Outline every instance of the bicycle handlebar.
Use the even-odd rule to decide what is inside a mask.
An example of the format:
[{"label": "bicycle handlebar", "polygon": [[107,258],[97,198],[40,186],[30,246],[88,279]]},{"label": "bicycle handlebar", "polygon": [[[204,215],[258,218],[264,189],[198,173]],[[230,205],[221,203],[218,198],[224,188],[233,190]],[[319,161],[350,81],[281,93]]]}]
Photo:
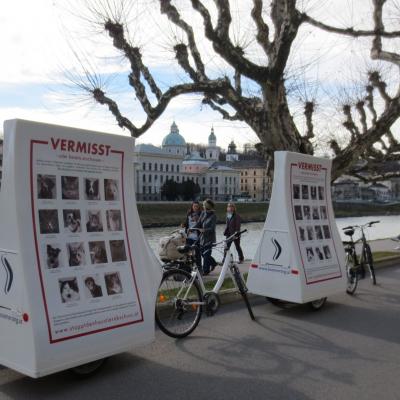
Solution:
[{"label": "bicycle handlebar", "polygon": [[341,229],[344,230],[345,230],[357,228],[362,229],[366,227],[370,227],[375,224],[378,223],[380,223],[380,221],[371,221],[367,223],[362,225],[356,225],[348,226]]}]

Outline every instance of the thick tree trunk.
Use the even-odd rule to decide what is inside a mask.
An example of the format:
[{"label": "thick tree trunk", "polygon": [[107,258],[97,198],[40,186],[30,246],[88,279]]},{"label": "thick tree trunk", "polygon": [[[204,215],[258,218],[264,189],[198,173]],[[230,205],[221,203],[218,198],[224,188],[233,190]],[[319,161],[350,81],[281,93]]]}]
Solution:
[{"label": "thick tree trunk", "polygon": [[284,82],[281,81],[276,83],[269,83],[264,86],[263,91],[263,104],[255,108],[253,115],[245,115],[244,119],[253,129],[262,143],[264,156],[273,157],[274,151],[281,150],[313,154],[313,149],[311,144],[307,138],[301,136],[294,123],[293,118],[289,110]]}]

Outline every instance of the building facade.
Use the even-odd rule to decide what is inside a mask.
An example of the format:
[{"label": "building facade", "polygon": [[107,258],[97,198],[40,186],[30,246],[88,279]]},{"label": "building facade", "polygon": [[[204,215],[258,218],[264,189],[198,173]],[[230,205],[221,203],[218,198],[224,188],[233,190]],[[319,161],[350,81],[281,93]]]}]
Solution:
[{"label": "building facade", "polygon": [[218,201],[227,201],[240,194],[240,172],[236,169],[218,162],[220,152],[213,127],[208,138],[208,143],[203,156],[198,151],[188,152],[186,141],[179,132],[178,127],[175,122],[171,126],[170,132],[165,136],[160,147],[149,144],[140,144],[135,147],[135,188],[137,201],[155,201],[164,200],[162,190],[164,184],[169,180],[180,183],[190,180],[199,185],[200,189],[199,197],[203,198],[208,197]]}]

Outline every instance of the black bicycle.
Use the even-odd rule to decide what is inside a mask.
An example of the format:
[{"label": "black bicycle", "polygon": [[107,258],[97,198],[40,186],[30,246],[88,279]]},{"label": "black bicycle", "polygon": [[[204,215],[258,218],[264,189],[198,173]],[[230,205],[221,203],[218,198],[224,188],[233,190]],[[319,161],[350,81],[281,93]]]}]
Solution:
[{"label": "black bicycle", "polygon": [[219,292],[225,279],[225,274],[229,273],[237,290],[241,295],[247,307],[251,319],[255,319],[248,299],[246,284],[234,259],[232,251],[226,244],[240,237],[246,230],[234,233],[231,237],[212,245],[217,248],[222,245],[222,250],[227,249],[226,257],[216,283],[211,290],[207,290],[200,272],[195,262],[196,245],[179,247],[178,250],[183,256],[182,260],[174,261],[163,266],[164,271],[161,283],[157,294],[155,316],[158,327],[166,334],[174,338],[182,338],[190,334],[198,326],[204,306],[207,316],[211,316],[216,313],[220,305]]},{"label": "black bicycle", "polygon": [[[375,224],[381,221],[372,221],[362,225],[354,225],[343,228],[344,234],[350,237],[350,241],[343,241],[343,245],[345,246],[346,258],[347,290],[346,290],[348,294],[352,295],[355,293],[358,283],[359,278],[364,278],[367,270],[369,271],[371,281],[373,285],[376,285],[376,278],[374,269],[372,252],[365,235],[365,229],[371,227]],[[353,236],[356,230],[360,231],[361,235],[358,240],[354,241]],[[359,256],[357,253],[356,244],[361,242],[361,251]]]}]

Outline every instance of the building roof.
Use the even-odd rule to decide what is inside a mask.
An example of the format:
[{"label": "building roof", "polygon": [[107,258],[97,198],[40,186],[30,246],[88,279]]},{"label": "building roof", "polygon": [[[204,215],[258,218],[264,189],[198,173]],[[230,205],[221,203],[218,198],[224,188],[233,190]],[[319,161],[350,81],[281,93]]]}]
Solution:
[{"label": "building roof", "polygon": [[183,162],[185,164],[207,164],[208,166],[208,162],[205,158],[201,157],[200,153],[197,151],[193,151],[191,154],[186,156]]},{"label": "building roof", "polygon": [[218,170],[231,171],[235,171],[235,169],[229,166],[227,162],[223,162],[217,161],[219,162],[215,162],[210,166],[210,170]]},{"label": "building roof", "polygon": [[135,146],[134,151],[138,153],[150,153],[164,155],[168,155],[168,153],[162,149],[151,144],[139,144]]},{"label": "building roof", "polygon": [[186,142],[182,135],[179,134],[179,130],[175,122],[176,121],[174,121],[171,126],[170,133],[164,137],[162,144],[163,147],[168,146],[185,146],[186,148]]},{"label": "building roof", "polygon": [[359,184],[359,182],[349,179],[344,179],[344,180],[337,182],[336,181],[333,185],[335,186],[346,185],[353,185],[358,186]]},{"label": "building roof", "polygon": [[371,185],[370,188],[373,189],[385,189],[389,190],[389,188],[385,185],[381,183],[375,183]]}]

